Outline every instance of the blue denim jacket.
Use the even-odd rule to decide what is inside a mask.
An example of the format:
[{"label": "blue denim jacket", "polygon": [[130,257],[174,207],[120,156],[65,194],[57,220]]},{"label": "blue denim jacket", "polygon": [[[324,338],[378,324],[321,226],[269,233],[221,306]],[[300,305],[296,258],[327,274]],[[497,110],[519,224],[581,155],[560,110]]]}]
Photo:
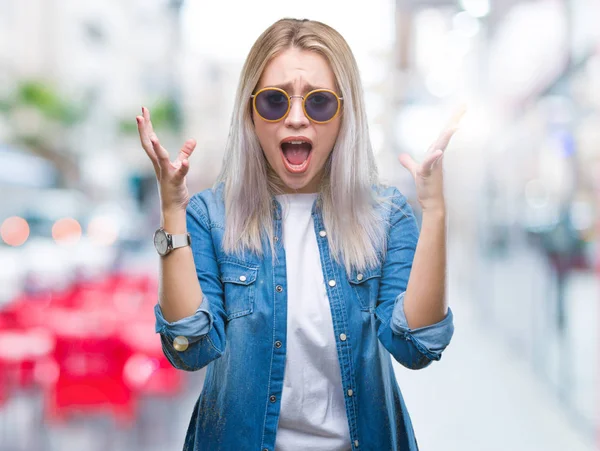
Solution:
[{"label": "blue denim jacket", "polygon": [[[156,305],[156,331],[160,334],[165,355],[176,368],[193,371],[207,366],[204,387],[195,405],[185,441],[184,450],[274,451],[286,357],[287,294],[285,252],[282,243],[281,207],[276,199],[273,219],[276,236],[276,259],[274,264],[270,248],[266,245],[263,259],[250,252],[240,258],[225,254],[221,245],[224,232],[225,212],[221,186],[215,190],[207,190],[192,196],[187,209],[187,224],[198,277],[203,294],[202,302],[195,315],[169,324]],[[388,243],[383,264],[379,267],[347,276],[345,269],[331,257],[320,209],[315,201],[312,212],[332,316],[349,428],[352,450],[396,451],[413,451],[418,449],[409,415],[393,372],[391,356],[407,368],[420,370],[439,358],[453,335],[453,319],[451,309],[440,323],[412,330],[408,327],[403,308],[403,302],[418,237],[418,229],[412,210],[403,195],[394,188],[376,188],[382,195],[393,196],[394,209],[388,209]],[[187,338],[189,345],[183,352],[174,349],[173,342],[178,335]]]}]

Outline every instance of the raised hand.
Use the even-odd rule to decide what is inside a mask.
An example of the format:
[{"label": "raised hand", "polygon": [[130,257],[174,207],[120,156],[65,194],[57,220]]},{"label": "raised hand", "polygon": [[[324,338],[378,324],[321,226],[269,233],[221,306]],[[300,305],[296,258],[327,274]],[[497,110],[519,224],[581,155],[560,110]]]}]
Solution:
[{"label": "raised hand", "polygon": [[426,154],[424,161],[420,164],[416,163],[409,154],[403,154],[399,156],[400,163],[411,172],[415,180],[417,197],[423,211],[430,210],[434,210],[445,211],[445,205],[443,185],[443,165],[442,167],[444,153],[452,137],[458,128],[459,123],[466,110],[463,106],[453,117],[448,124],[429,148]]},{"label": "raised hand", "polygon": [[196,141],[192,139],[187,140],[182,147],[175,161],[170,161],[168,152],[162,147],[154,130],[150,118],[150,111],[142,106],[143,115],[136,117],[141,144],[153,165],[159,187],[161,209],[163,213],[176,213],[186,209],[189,199],[189,194],[186,183],[186,176],[189,170],[189,158],[196,146]]}]

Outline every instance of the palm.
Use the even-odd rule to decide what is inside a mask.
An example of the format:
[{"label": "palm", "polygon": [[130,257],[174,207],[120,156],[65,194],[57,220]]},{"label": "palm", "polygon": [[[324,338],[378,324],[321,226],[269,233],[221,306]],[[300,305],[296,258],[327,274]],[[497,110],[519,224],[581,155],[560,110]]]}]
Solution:
[{"label": "palm", "polygon": [[143,116],[136,116],[141,144],[153,165],[160,188],[161,200],[163,204],[163,208],[174,208],[183,207],[188,204],[189,196],[186,183],[186,176],[189,170],[189,158],[194,150],[196,145],[195,140],[191,139],[187,140],[182,147],[176,159],[171,161],[168,153],[160,143],[156,134],[153,129],[152,123],[150,119],[150,113],[148,109],[142,108]]}]

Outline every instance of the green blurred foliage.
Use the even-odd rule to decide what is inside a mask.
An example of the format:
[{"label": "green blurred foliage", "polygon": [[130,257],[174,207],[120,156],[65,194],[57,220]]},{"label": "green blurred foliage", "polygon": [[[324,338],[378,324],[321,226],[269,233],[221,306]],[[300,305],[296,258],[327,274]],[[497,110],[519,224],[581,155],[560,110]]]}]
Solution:
[{"label": "green blurred foliage", "polygon": [[77,105],[63,98],[54,87],[46,82],[38,80],[22,80],[17,86],[10,97],[4,99],[0,99],[0,112],[9,113],[15,109],[22,107],[32,107],[38,110],[46,119],[57,122],[62,125],[67,126],[73,125],[81,119],[86,111],[84,105]]},{"label": "green blurred foliage", "polygon": [[[161,131],[180,132],[182,123],[180,108],[175,100],[169,97],[160,99],[152,104],[149,108],[151,112],[151,119],[154,130]],[[120,131],[125,134],[138,134],[137,125],[134,118],[128,118],[120,120],[119,125]]]},{"label": "green blurred foliage", "polygon": [[22,83],[17,91],[17,96],[19,103],[37,108],[41,112],[49,119],[54,120],[65,125],[73,125],[81,116],[81,108],[78,108],[61,98],[57,92],[50,86],[41,82],[31,81]]}]

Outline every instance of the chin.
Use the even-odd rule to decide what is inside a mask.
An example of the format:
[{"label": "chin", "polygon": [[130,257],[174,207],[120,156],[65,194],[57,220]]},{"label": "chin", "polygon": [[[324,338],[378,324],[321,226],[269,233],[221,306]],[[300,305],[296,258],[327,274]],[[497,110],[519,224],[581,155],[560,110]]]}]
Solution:
[{"label": "chin", "polygon": [[303,174],[303,176],[299,177],[290,177],[290,175],[286,173],[285,169],[283,169],[284,174],[278,173],[279,178],[283,182],[283,186],[286,191],[295,192],[304,192],[309,193],[317,191],[317,187],[313,189],[312,177],[307,174]]}]

